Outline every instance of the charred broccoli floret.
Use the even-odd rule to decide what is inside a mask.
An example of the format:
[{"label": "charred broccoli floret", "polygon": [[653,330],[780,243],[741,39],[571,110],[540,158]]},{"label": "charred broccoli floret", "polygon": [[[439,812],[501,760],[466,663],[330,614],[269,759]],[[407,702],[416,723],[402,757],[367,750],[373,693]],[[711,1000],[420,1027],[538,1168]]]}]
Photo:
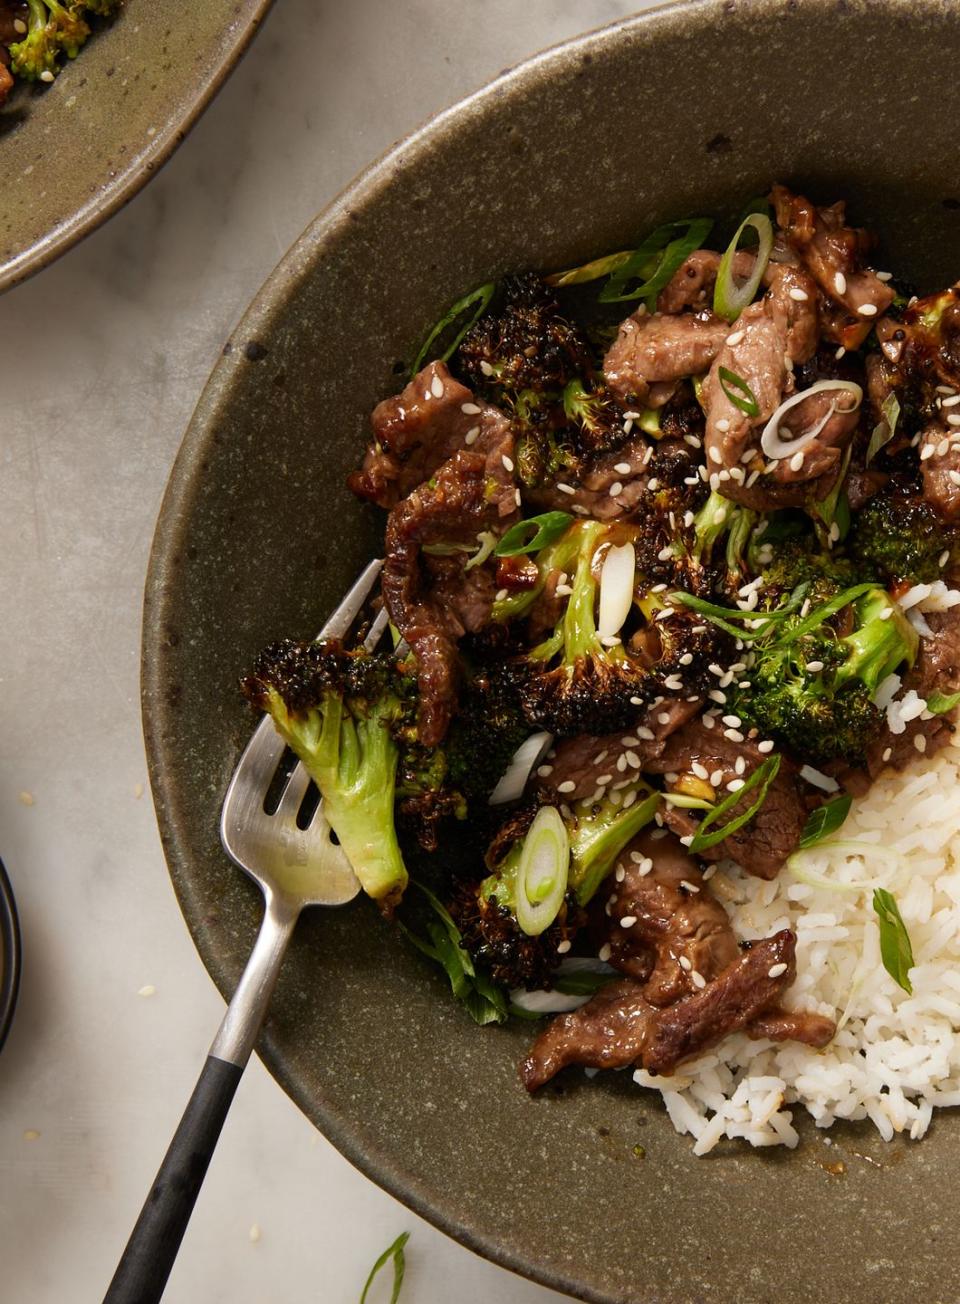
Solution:
[{"label": "charred broccoli floret", "polygon": [[803,532],[778,539],[769,546],[769,552],[763,549],[766,533],[759,540],[761,547],[751,554],[758,560],[758,568],[763,580],[762,594],[764,602],[779,601],[782,596],[796,591],[801,585],[812,606],[825,602],[863,578],[876,578],[871,568],[864,570],[839,553],[821,550],[814,534]]},{"label": "charred broccoli floret", "polygon": [[931,582],[942,577],[941,559],[946,552],[948,559],[955,559],[960,551],[956,528],[943,524],[935,511],[908,481],[897,477],[866,503],[854,517],[847,543],[851,556],[862,571],[888,583],[902,581]]},{"label": "charred broccoli floret", "polygon": [[322,794],[327,818],[365,891],[379,904],[384,913],[391,913],[407,886],[408,876],[394,826],[394,803],[400,750],[393,734],[408,713],[401,677],[391,659],[358,651],[349,653],[335,643],[299,643],[288,640],[268,647],[240,686],[250,701],[270,714],[279,733],[300,759]]},{"label": "charred broccoli floret", "polygon": [[23,39],[10,45],[11,70],[17,76],[30,81],[39,79],[52,80],[59,70],[59,57],[75,58],[91,32],[80,12],[85,8],[97,11],[93,5],[80,3],[63,4],[58,0],[27,0],[28,6],[27,32]]},{"label": "charred broccoli floret", "polygon": [[444,744],[449,782],[470,801],[483,802],[497,785],[517,749],[530,734],[530,728],[523,715],[516,691],[509,677],[495,668],[471,672],[461,692],[458,710]]},{"label": "charred broccoli floret", "polygon": [[558,398],[567,383],[579,374],[589,374],[591,363],[589,348],[578,327],[564,317],[550,288],[533,273],[505,278],[503,283],[504,303],[499,311],[486,313],[471,328],[456,351],[456,365],[472,388],[496,394],[531,389],[541,394],[552,393]]},{"label": "charred broccoli floret", "polygon": [[[755,663],[745,672],[750,685],[733,700],[733,710],[742,720],[817,765],[841,758],[854,763],[861,760],[884,720],[873,699],[882,680],[903,665],[913,665],[918,643],[917,633],[883,589],[858,587],[848,591],[852,602],[838,606],[842,594],[819,609],[825,616],[818,620],[818,608],[804,617],[792,617],[755,646]],[[828,623],[850,606],[854,629],[841,638]]]},{"label": "charred broccoli floret", "polygon": [[625,426],[624,411],[604,387],[587,390],[580,378],[569,381],[563,392],[563,406],[565,415],[572,425],[579,451],[583,454],[596,454],[613,450],[621,446],[628,437],[629,431]]},{"label": "charred broccoli floret", "polygon": [[757,513],[722,496],[717,490],[713,490],[707,500],[696,514],[693,524],[693,539],[690,551],[695,564],[704,567],[720,559],[720,546],[722,542],[726,585],[734,589],[742,584],[747,571],[747,554],[752,535],[759,519]]},{"label": "charred broccoli floret", "polygon": [[618,637],[602,638],[598,631],[596,612],[600,582],[594,566],[598,547],[618,529],[592,520],[574,523],[554,549],[554,564],[568,574],[566,604],[552,634],[525,654],[514,659],[510,667],[528,723],[555,733],[601,732],[625,725],[636,715],[636,696],[652,688],[642,663],[628,651]]}]

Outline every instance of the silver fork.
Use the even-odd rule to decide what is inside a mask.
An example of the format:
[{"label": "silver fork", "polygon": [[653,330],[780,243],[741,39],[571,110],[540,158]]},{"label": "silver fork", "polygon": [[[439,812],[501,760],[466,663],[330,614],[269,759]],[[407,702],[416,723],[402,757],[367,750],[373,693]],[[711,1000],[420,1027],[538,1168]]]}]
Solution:
[{"label": "silver fork", "polygon": [[[269,717],[265,715],[240,758],[224,799],[220,827],[222,846],[238,866],[262,888],[266,907],[257,940],[210,1050],[202,1071],[105,1296],[105,1304],[153,1304],[161,1298],[233,1096],[262,1026],[290,938],[302,909],[312,905],[340,906],[355,898],[361,887],[342,849],[334,843],[320,803],[303,829],[297,822],[311,780],[299,762],[288,776],[275,810],[267,811],[264,803],[286,750]],[[382,563],[377,559],[369,564],[322,629],[319,638],[345,638],[375,587]],[[371,626],[363,646],[372,651],[387,627],[387,614],[382,609]]]}]

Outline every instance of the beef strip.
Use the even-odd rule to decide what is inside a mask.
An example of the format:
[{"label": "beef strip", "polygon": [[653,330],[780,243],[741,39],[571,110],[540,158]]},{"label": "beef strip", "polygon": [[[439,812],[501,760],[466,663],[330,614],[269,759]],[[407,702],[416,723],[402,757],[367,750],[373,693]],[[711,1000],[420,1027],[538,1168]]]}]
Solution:
[{"label": "beef strip", "polygon": [[[751,875],[771,880],[797,845],[807,816],[807,810],[796,768],[786,756],[781,753],[781,764],[758,814],[734,834],[700,854],[707,860],[734,859]],[[726,785],[735,778],[747,778],[766,757],[753,741],[735,742],[726,737],[719,723],[709,730],[698,717],[688,722],[669,737],[660,755],[647,761],[644,768],[653,773],[693,774],[692,763],[699,762],[711,776],[719,770],[721,777],[716,789],[726,791]],[[663,814],[665,823],[682,837],[697,833],[698,822],[690,812],[667,804]],[[754,790],[730,814],[730,818],[756,800]],[[735,764],[741,756],[746,763],[743,775],[737,775]]]},{"label": "beef strip", "polygon": [[784,439],[798,436],[826,418],[825,423],[817,435],[803,450],[803,459],[799,468],[794,468],[789,458],[781,458],[773,464],[772,479],[779,484],[788,485],[820,480],[829,475],[836,476],[841,468],[842,456],[859,423],[860,415],[859,407],[847,408],[845,400],[850,397],[827,391],[819,391],[791,408],[779,425]]},{"label": "beef strip", "polygon": [[707,370],[730,331],[728,323],[708,312],[675,316],[648,313],[644,307],[621,323],[617,338],[606,354],[603,368],[608,388],[620,401],[645,406],[654,383],[675,381],[684,377],[698,375]]},{"label": "beef strip", "polygon": [[489,445],[486,454],[473,448],[460,451],[439,468],[429,483],[423,484],[395,506],[388,517],[382,583],[383,598],[392,621],[416,656],[419,691],[419,741],[428,748],[440,744],[455,709],[459,672],[457,642],[473,619],[473,587],[484,582],[477,577],[471,581],[471,591],[450,602],[450,575],[438,593],[431,593],[426,569],[421,563],[421,547],[429,543],[475,542],[477,534],[485,529],[502,529],[517,512],[516,490],[502,460],[513,453],[513,436],[508,425],[504,427],[499,445]]},{"label": "beef strip", "polygon": [[13,87],[14,81],[13,77],[6,63],[6,50],[0,56],[0,107],[4,103]]},{"label": "beef strip", "polygon": [[[732,328],[727,329],[724,342],[718,352],[703,387],[703,396],[707,414],[705,445],[707,464],[711,472],[727,471],[722,490],[725,494],[732,485],[745,480],[743,455],[755,442],[755,437],[779,406],[787,378],[785,359],[786,333],[783,323],[776,320],[766,298],[748,306]],[[721,367],[740,378],[751,390],[759,409],[756,416],[748,416],[731,401],[720,378]]]},{"label": "beef strip", "polygon": [[386,399],[375,407],[371,420],[374,438],[366,453],[362,469],[349,476],[348,485],[354,493],[388,510],[430,477],[437,468],[465,447],[484,454],[503,446],[510,428],[509,420],[498,408],[475,398],[472,392],[453,378],[444,362],[432,362],[420,371],[399,395]]},{"label": "beef strip", "polygon": [[644,996],[653,1006],[665,1006],[698,989],[699,978],[711,983],[738,955],[737,943],[726,911],[703,881],[700,867],[675,836],[661,828],[647,827],[624,849],[617,861],[605,910],[610,922],[607,936],[611,951],[609,963],[632,978],[645,981]]},{"label": "beef strip", "polygon": [[[646,763],[661,754],[670,734],[699,712],[702,700],[669,699],[652,708],[638,710],[637,722],[629,729],[602,736],[581,735],[558,742],[553,753],[548,759],[549,772],[539,776],[539,786],[547,796],[559,796],[559,785],[574,782],[574,789],[565,789],[562,798],[567,801],[581,801],[590,797],[602,786],[599,779],[610,776],[607,780],[628,777],[647,767]],[[621,756],[626,758],[624,765],[620,765]]]},{"label": "beef strip", "polygon": [[960,433],[953,427],[948,428],[938,423],[933,423],[924,429],[921,440],[920,451],[924,498],[944,521],[953,524],[960,518]]},{"label": "beef strip", "polygon": [[895,296],[893,289],[864,264],[873,242],[867,232],[846,226],[844,203],[840,202],[827,207],[817,208],[805,197],[793,194],[783,186],[774,185],[771,196],[777,220],[788,242],[812,274],[826,295],[836,301],[854,318],[867,319],[868,326],[890,306]]},{"label": "beef strip", "polygon": [[831,1018],[809,1011],[793,1011],[773,1010],[757,1016],[746,1028],[747,1035],[753,1039],[767,1039],[778,1042],[789,1040],[798,1041],[818,1049],[825,1047],[836,1035],[837,1025]]},{"label": "beef strip", "polygon": [[638,1063],[651,1074],[670,1075],[680,1063],[717,1044],[727,1034],[745,1028],[766,1011],[776,1007],[795,976],[795,935],[787,929],[740,952],[712,983],[667,1007],[659,1008],[646,1001],[643,986],[628,979],[608,983],[581,1009],[555,1018],[536,1040],[521,1068],[521,1077],[529,1092],[537,1089],[566,1066],[574,1063],[600,1068],[616,1068]]}]

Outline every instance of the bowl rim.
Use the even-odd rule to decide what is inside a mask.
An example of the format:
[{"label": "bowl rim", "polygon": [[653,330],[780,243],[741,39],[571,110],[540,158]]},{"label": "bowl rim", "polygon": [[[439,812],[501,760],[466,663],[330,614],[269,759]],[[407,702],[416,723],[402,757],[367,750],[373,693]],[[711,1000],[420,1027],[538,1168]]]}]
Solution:
[{"label": "bowl rim", "polygon": [[237,0],[236,8],[248,11],[236,17],[236,34],[221,60],[203,82],[185,110],[168,119],[146,146],[129,158],[125,165],[99,186],[93,196],[52,231],[35,240],[18,254],[0,265],[0,295],[51,264],[119,211],[154,177],[182,143],[246,52],[274,0]]},{"label": "bowl rim", "polygon": [[[235,377],[245,364],[243,344],[267,334],[321,257],[350,226],[352,211],[374,201],[380,192],[394,184],[394,168],[415,167],[417,158],[460,122],[486,111],[488,105],[528,91],[540,77],[574,65],[584,54],[602,50],[625,33],[656,39],[657,27],[676,28],[691,20],[708,27],[731,0],[661,0],[660,4],[554,44],[512,66],[406,135],[365,166],[305,227],[267,277],[236,324],[201,393],[176,456],[159,511],[145,581],[142,636],[141,705],[149,775],[160,836],[177,899],[204,966],[226,1000],[235,986],[208,932],[189,870],[190,856],[179,819],[179,796],[166,764],[167,748],[160,722],[166,680],[163,632],[167,621],[168,582],[202,488],[201,467],[229,406]],[[396,1168],[389,1157],[367,1149],[353,1119],[330,1103],[304,1092],[287,1069],[282,1049],[274,1044],[268,1028],[256,1048],[265,1067],[332,1145],[361,1173],[429,1223],[481,1257],[542,1286],[592,1304],[624,1304],[624,1295],[591,1285],[561,1269],[544,1266],[508,1248],[445,1210],[439,1197]],[[782,13],[782,0],[749,0],[752,10]],[[804,0],[807,8],[829,14],[835,0]],[[876,10],[896,14],[899,0],[876,0]],[[918,11],[935,8],[939,0],[915,0]]]},{"label": "bowl rim", "polygon": [[18,913],[11,883],[3,863],[0,859],[0,956],[2,960],[0,967],[0,1049],[2,1049],[12,1023],[18,996],[22,963],[22,952]]}]

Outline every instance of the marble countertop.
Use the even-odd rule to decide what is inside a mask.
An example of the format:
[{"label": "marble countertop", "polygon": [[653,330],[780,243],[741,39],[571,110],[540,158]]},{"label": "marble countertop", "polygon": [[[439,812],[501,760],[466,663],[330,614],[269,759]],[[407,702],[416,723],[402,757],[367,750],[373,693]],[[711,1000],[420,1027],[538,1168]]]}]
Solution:
[{"label": "marble countertop", "polygon": [[[0,628],[0,847],[20,904],[25,956],[20,1008],[0,1063],[0,1293],[9,1304],[63,1304],[100,1299],[222,1015],[222,1002],[192,946],[166,873],[146,780],[138,692],[141,597],[150,538],[166,478],[188,418],[225,338],[276,261],[316,212],[387,145],[511,64],[557,41],[644,8],[621,0],[398,0],[355,0],[348,5],[279,0],[249,55],[170,164],[125,211],[58,263],[0,300],[4,406],[0,459],[0,584],[6,617]],[[353,1170],[300,1113],[254,1058],[243,1080],[165,1297],[174,1304],[356,1302],[370,1263],[400,1231],[411,1230],[404,1304],[538,1303],[561,1298],[480,1260],[420,1220]]]}]

